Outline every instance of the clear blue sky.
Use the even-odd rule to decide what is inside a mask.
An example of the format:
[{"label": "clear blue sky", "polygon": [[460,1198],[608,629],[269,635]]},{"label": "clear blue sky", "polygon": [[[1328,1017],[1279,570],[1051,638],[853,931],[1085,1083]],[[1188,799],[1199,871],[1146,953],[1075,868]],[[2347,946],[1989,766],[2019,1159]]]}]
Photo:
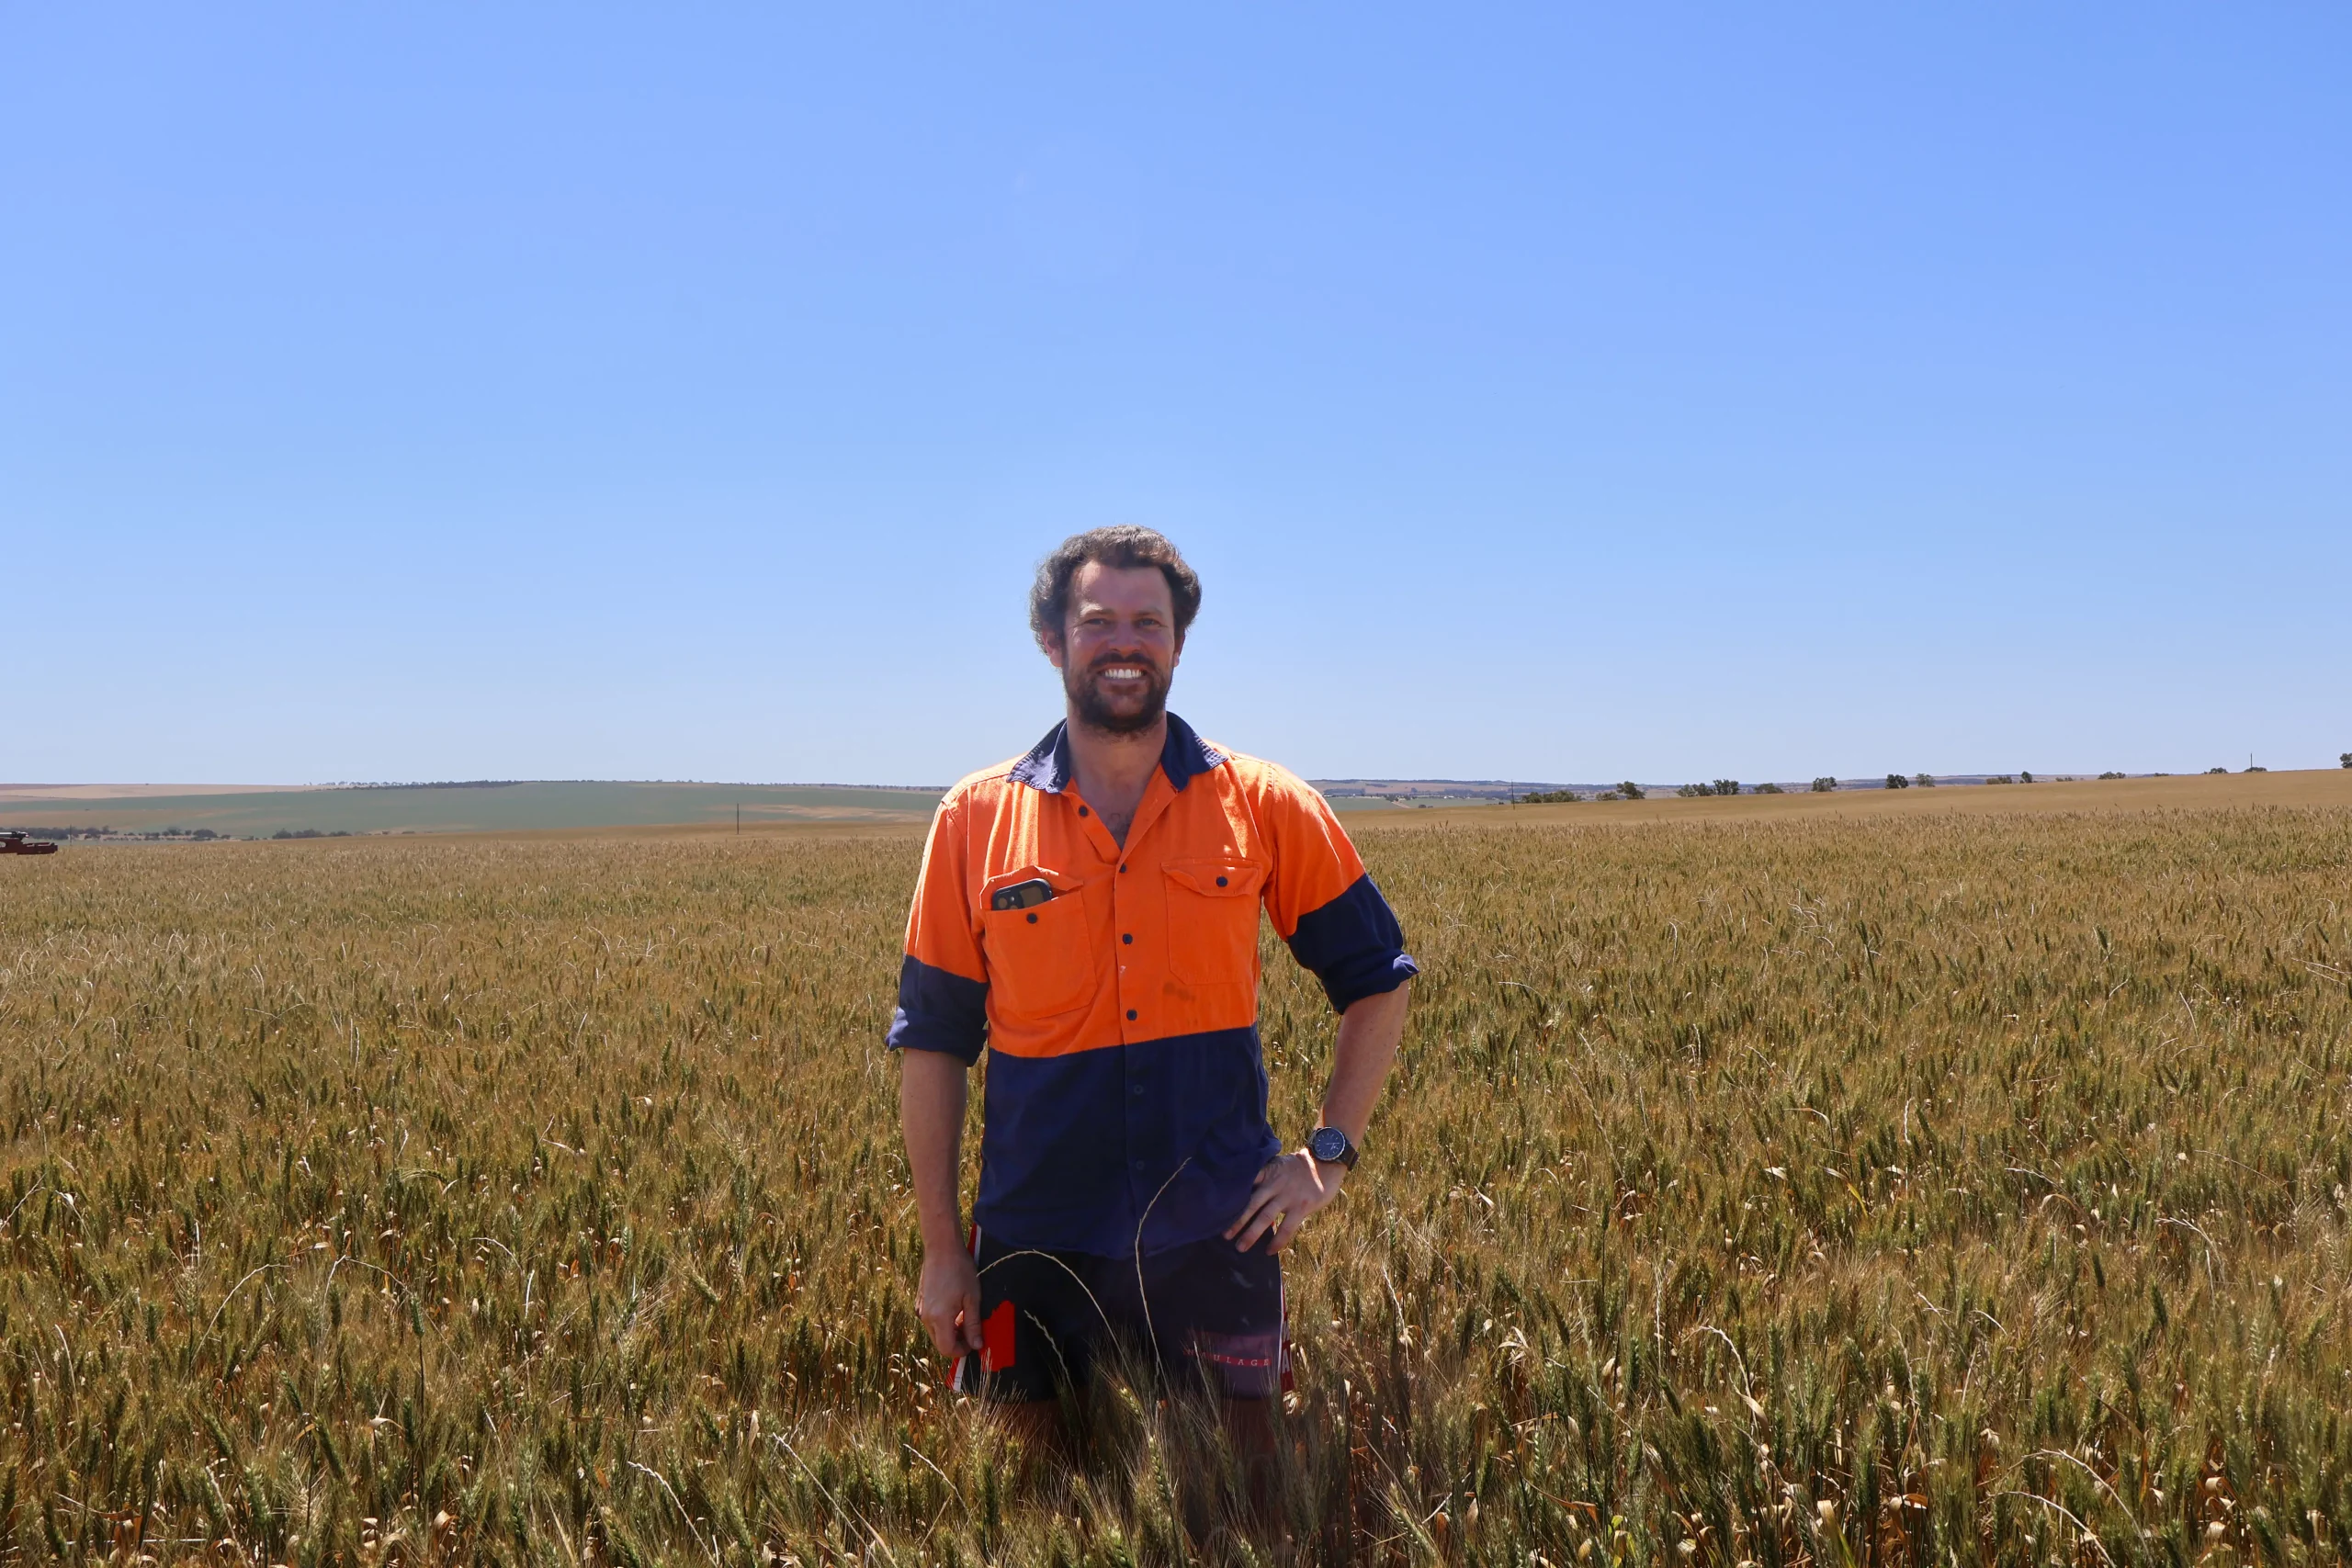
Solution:
[{"label": "clear blue sky", "polygon": [[0,557],[39,577],[0,599],[0,780],[243,781],[582,776],[936,783],[1026,748],[1059,701],[1022,620],[1031,565],[1067,532],[1113,520],[1162,526],[1195,558],[1208,590],[1173,705],[1211,735],[1314,774],[1792,779],[1820,773],[2332,765],[2352,739],[2352,19],[2343,6],[75,6],[0,4]]}]

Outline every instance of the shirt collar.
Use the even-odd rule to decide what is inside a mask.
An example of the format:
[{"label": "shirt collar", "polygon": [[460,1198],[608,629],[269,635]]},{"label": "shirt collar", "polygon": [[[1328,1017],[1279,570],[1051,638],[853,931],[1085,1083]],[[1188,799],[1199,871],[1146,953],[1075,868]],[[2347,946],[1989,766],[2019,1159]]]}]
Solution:
[{"label": "shirt collar", "polygon": [[[1061,794],[1075,774],[1066,721],[1059,723],[1012,767],[1009,777],[1013,781],[1047,794]],[[1181,793],[1193,777],[1222,764],[1227,757],[1204,740],[1184,720],[1171,713],[1167,716],[1167,732],[1159,764],[1173,789]]]}]

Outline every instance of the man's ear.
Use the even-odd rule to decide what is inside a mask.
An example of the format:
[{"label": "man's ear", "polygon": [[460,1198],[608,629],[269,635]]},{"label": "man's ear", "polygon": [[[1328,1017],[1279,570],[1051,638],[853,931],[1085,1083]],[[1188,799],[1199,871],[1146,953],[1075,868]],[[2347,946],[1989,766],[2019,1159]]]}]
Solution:
[{"label": "man's ear", "polygon": [[1065,659],[1064,650],[1065,645],[1063,636],[1052,630],[1040,628],[1036,634],[1036,641],[1051,664],[1057,669],[1063,668]]}]

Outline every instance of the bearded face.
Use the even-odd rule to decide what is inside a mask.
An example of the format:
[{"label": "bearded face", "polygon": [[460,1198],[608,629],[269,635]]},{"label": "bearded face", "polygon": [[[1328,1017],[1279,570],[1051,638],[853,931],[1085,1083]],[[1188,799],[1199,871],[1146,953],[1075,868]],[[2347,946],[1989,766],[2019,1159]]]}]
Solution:
[{"label": "bearded face", "polygon": [[1087,727],[1115,734],[1130,734],[1152,728],[1163,715],[1170,682],[1169,673],[1145,654],[1132,649],[1106,652],[1087,666],[1067,665],[1062,675],[1071,711]]},{"label": "bearded face", "polygon": [[1060,668],[1071,716],[1080,726],[1114,736],[1150,731],[1161,720],[1180,650],[1168,581],[1157,568],[1120,569],[1089,562],[1073,576],[1068,615],[1059,646],[1047,649]]}]

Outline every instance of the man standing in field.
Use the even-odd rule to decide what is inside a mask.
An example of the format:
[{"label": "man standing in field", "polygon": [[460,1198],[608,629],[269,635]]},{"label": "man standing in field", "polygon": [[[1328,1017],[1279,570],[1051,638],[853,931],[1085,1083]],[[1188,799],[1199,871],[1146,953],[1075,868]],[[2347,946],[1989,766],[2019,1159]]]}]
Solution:
[{"label": "man standing in field", "polygon": [[[962,1391],[1021,1407],[1033,1438],[1060,1388],[1082,1381],[1114,1343],[1223,1398],[1229,1429],[1260,1452],[1272,1446],[1269,1401],[1283,1386],[1285,1348],[1280,1253],[1341,1189],[1400,1040],[1412,974],[1398,924],[1322,797],[1283,769],[1212,746],[1163,705],[1201,595],[1198,579],[1165,536],[1137,526],[1077,535],[1042,562],[1031,596],[1031,626],[1066,690],[1066,718],[1023,757],[967,776],[944,797],[933,823],[910,915],[890,1046],[902,1053],[902,1124],[924,1246],[919,1312]],[[1288,1154],[1270,1123],[1257,1017],[1261,908],[1341,1015],[1319,1125]],[[978,1190],[968,1240],[959,1222],[958,1151],[969,1066],[989,1047]]]}]

